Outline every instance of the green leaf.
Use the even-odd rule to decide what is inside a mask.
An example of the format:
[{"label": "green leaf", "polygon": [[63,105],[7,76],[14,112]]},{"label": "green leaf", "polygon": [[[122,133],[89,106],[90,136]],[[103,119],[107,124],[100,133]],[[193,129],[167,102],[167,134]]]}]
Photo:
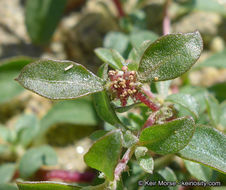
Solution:
[{"label": "green leaf", "polygon": [[17,137],[19,142],[20,143],[24,146],[25,146],[29,145],[38,133],[39,131],[39,123],[38,118],[34,115],[29,114],[25,114],[21,116],[20,117],[16,123],[15,125],[15,129],[18,135]]},{"label": "green leaf", "polygon": [[80,99],[73,100],[61,101],[53,105],[52,107],[42,119],[41,122],[40,127],[41,125],[40,133],[44,133],[45,132],[52,126],[59,123],[63,123],[79,125],[86,126],[97,126],[99,122],[99,120],[95,111],[92,101],[91,101],[86,98],[78,98]]},{"label": "green leaf", "polygon": [[114,125],[121,122],[120,121],[117,116],[110,103],[109,97],[105,91],[101,92],[100,92],[93,95],[94,104],[99,117],[104,121],[105,121],[113,125]]},{"label": "green leaf", "polygon": [[124,58],[120,55],[120,53],[115,50],[111,49],[103,48],[96,48],[95,51],[96,55],[105,63],[109,64],[113,69],[116,69],[121,70],[125,62]]},{"label": "green leaf", "polygon": [[166,100],[167,101],[175,103],[180,105],[191,112],[194,116],[197,119],[199,115],[199,107],[198,103],[197,103],[195,98],[188,94],[178,93],[177,94],[173,94],[167,97]]},{"label": "green leaf", "polygon": [[20,176],[24,178],[30,177],[33,174],[43,165],[55,165],[57,162],[57,156],[54,150],[49,146],[43,146],[36,148],[32,148],[30,149],[24,154],[19,163],[19,168]]},{"label": "green leaf", "polygon": [[97,75],[98,76],[101,78],[105,81],[107,81],[108,77],[108,64],[105,63],[101,65],[98,70]]},{"label": "green leaf", "polygon": [[92,73],[84,68],[82,65],[69,61],[42,60],[35,62],[30,64],[24,67],[19,76],[17,80],[24,87],[42,96],[46,97],[50,99],[73,99],[93,93],[98,92],[103,90],[103,81]]},{"label": "green leaf", "polygon": [[123,132],[123,147],[129,148],[136,144],[138,142],[138,138],[129,130],[125,130],[127,131]]},{"label": "green leaf", "polygon": [[4,154],[9,148],[8,145],[6,145],[0,144],[0,154]]},{"label": "green leaf", "polygon": [[108,133],[108,131],[102,130],[97,130],[93,132],[89,137],[91,140],[95,141],[102,137]]},{"label": "green leaf", "polygon": [[132,70],[137,71],[139,67],[140,59],[141,61],[142,56],[147,48],[151,43],[151,41],[144,41],[139,47],[138,49],[134,48],[130,51],[127,62],[128,62],[128,66],[127,64],[128,70]]},{"label": "green leaf", "polygon": [[24,89],[14,81],[14,78],[17,77],[20,71],[23,67],[29,63],[30,63],[34,60],[32,58],[26,57],[20,56],[22,57],[15,57],[8,59],[2,60],[0,63],[0,98],[0,104],[7,102],[8,102],[13,98],[20,94]]},{"label": "green leaf", "polygon": [[[111,124],[112,125],[116,125],[114,124],[120,123],[120,121],[117,116],[115,112],[110,103],[110,100],[108,95],[106,91],[102,91],[102,92],[97,93],[93,95],[93,99],[96,110],[100,118],[105,121]],[[98,71],[98,76],[102,78],[105,77],[105,72],[106,68],[102,67],[100,67]]]},{"label": "green leaf", "polygon": [[208,93],[206,89],[201,87],[187,86],[183,87],[180,90],[181,93],[189,94],[193,96],[196,100],[196,101],[199,105],[199,112],[202,113],[206,110],[206,105],[205,98],[207,93]]},{"label": "green leaf", "polygon": [[224,49],[224,50],[213,55],[208,58],[204,61],[200,63],[196,66],[194,67],[196,68],[211,67],[220,68],[218,69],[226,68],[226,61],[225,63],[226,57],[226,49]]},{"label": "green leaf", "polygon": [[18,185],[19,190],[79,190],[82,188],[77,186],[64,183],[58,182],[54,182],[36,181],[34,182],[17,182],[17,187]]},{"label": "green leaf", "polygon": [[131,109],[135,107],[140,105],[142,103],[140,102],[136,102],[138,103],[134,103],[130,105],[122,107],[118,107],[114,106],[116,107],[114,108],[116,112],[121,113],[126,112]]},{"label": "green leaf", "polygon": [[219,121],[220,125],[224,126],[222,127],[226,129],[226,101],[225,101],[220,105],[221,109],[220,122]]},{"label": "green leaf", "polygon": [[0,189],[3,190],[17,190],[19,189],[15,186],[10,184],[0,184]]},{"label": "green leaf", "polygon": [[140,137],[140,142],[142,145],[147,147],[148,149],[153,151],[159,154],[166,154],[175,153],[184,148],[188,143],[191,139],[195,129],[195,127],[193,119],[189,117],[185,117],[183,118],[175,119],[175,120],[162,124],[156,125],[146,128],[141,132]]},{"label": "green leaf", "polygon": [[176,34],[172,34],[166,35],[160,38],[153,43],[149,45],[149,46],[145,51],[140,62],[139,69],[138,68],[139,74],[139,79],[142,81],[162,81],[166,80],[173,79],[180,76],[184,73],[189,70],[199,57],[203,48],[202,39],[200,33],[197,31],[193,33],[180,34],[182,33]]},{"label": "green leaf", "polygon": [[157,82],[155,83],[157,91],[163,98],[166,98],[167,97],[169,92],[168,93],[169,89],[169,88],[171,84],[172,80],[168,80],[168,81]]},{"label": "green leaf", "polygon": [[[158,175],[159,174],[166,180],[164,181],[172,182],[176,182],[177,180],[177,178],[175,174],[172,169],[168,168],[170,167],[165,167],[165,168],[158,171]],[[169,186],[169,189],[172,190],[178,190],[178,187],[176,186]]]},{"label": "green leaf", "polygon": [[220,101],[221,102],[225,100],[226,98],[226,82],[220,82],[222,83],[217,83],[207,89],[212,93],[210,94],[213,94],[216,98],[216,99]]},{"label": "green leaf", "polygon": [[185,160],[184,162],[186,167],[190,174],[196,178],[196,179],[204,181],[211,181],[212,176],[213,174],[213,170],[210,168],[197,163],[191,161]]},{"label": "green leaf", "polygon": [[141,168],[146,172],[152,174],[153,172],[154,166],[154,162],[153,158],[147,155],[138,159],[138,162]]},{"label": "green leaf", "polygon": [[161,182],[159,183],[166,181],[163,176],[156,172],[154,174],[146,176],[147,177],[143,180],[142,181],[144,182],[148,180],[148,181],[152,182],[152,185],[148,186],[150,185],[145,185],[143,189],[142,187],[142,190],[160,190],[158,189],[163,190],[168,190],[170,189],[169,186],[159,185],[158,181],[159,182]]},{"label": "green leaf", "polygon": [[178,153],[179,156],[185,159],[197,162],[208,166],[221,172],[226,173],[226,151],[225,153],[226,147],[226,136],[212,127],[201,126],[197,126],[194,134],[191,141],[189,143],[185,148]]},{"label": "green leaf", "polygon": [[146,30],[140,30],[142,31],[137,31],[133,32],[130,36],[130,40],[132,44],[132,45],[135,49],[139,49],[140,47],[143,42],[149,40],[150,42],[151,43],[158,39],[158,35],[156,33]]},{"label": "green leaf", "polygon": [[9,163],[4,164],[0,165],[0,183],[5,183],[10,182],[14,175],[16,167],[15,168],[15,164]]},{"label": "green leaf", "polygon": [[11,138],[11,132],[9,128],[5,126],[0,124],[0,139],[5,140],[3,141],[8,142]]},{"label": "green leaf", "polygon": [[28,0],[26,4],[25,15],[25,20],[27,31],[33,43],[40,44],[45,44],[49,42],[60,20],[64,10],[64,8],[67,2],[67,0]]},{"label": "green leaf", "polygon": [[113,181],[114,177],[114,171],[120,157],[121,151],[121,147],[122,141],[121,136],[121,132],[120,130],[116,130],[108,133],[104,136],[95,142],[86,154],[85,153],[84,159],[87,165],[100,171],[103,172],[110,181]]},{"label": "green leaf", "polygon": [[[109,184],[105,182],[105,183],[99,185],[91,186],[82,187],[81,190],[103,190],[108,189],[109,185]],[[118,190],[117,188],[116,190]]]},{"label": "green leaf", "polygon": [[124,125],[125,126],[130,130],[133,131],[139,131],[144,124],[144,120],[140,114],[130,112],[127,114],[127,118],[124,114],[124,117],[122,113],[120,116],[120,119],[121,121]]},{"label": "green leaf", "polygon": [[145,172],[152,174],[153,172],[154,166],[154,162],[153,158],[149,155],[147,154],[148,150],[146,147],[136,147],[135,151],[135,155],[139,165]]},{"label": "green leaf", "polygon": [[223,6],[223,1],[221,4],[220,1],[212,0],[205,1],[203,0],[191,0],[193,1],[188,1],[188,3],[185,3],[184,6],[188,9],[199,10],[203,11],[214,12],[219,13],[223,15],[226,15],[226,9],[224,5]]},{"label": "green leaf", "polygon": [[129,47],[129,39],[127,35],[120,32],[110,32],[105,36],[104,40],[103,45],[105,48],[109,48],[117,50],[120,54],[125,55],[126,55],[127,52]]},{"label": "green leaf", "polygon": [[147,155],[148,151],[147,147],[141,146],[137,146],[135,149],[135,153],[134,151],[136,159],[142,158],[143,157]]},{"label": "green leaf", "polygon": [[217,126],[219,123],[220,116],[221,112],[219,103],[214,96],[210,95],[208,95],[207,97],[206,95],[206,100],[207,110],[211,123],[213,126],[217,127]]}]

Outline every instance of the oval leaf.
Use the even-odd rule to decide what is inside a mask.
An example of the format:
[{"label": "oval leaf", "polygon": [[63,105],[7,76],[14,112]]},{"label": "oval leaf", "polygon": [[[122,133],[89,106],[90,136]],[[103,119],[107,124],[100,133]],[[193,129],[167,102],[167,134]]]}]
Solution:
[{"label": "oval leaf", "polygon": [[[111,124],[112,125],[116,125],[114,124],[120,123],[120,121],[117,116],[115,112],[110,103],[110,100],[106,91],[102,91],[102,92],[97,93],[93,95],[94,104],[97,112],[100,118],[105,121]],[[106,76],[107,66],[104,67],[103,64],[98,70],[98,76],[102,78],[105,78]]]},{"label": "oval leaf", "polygon": [[40,129],[40,134],[44,134],[50,127],[56,124],[62,123],[71,124],[82,126],[97,126],[99,122],[99,119],[95,111],[92,101],[86,98],[78,98],[80,99],[63,101],[58,102],[52,106],[52,107],[47,113],[41,120]]},{"label": "oval leaf", "polygon": [[43,146],[36,148],[32,148],[27,151],[23,156],[20,161],[19,166],[19,172],[21,177],[25,178],[30,176],[35,172],[43,165],[55,165],[57,162],[57,156],[54,150],[49,146]]},{"label": "oval leaf", "polygon": [[145,129],[141,132],[140,139],[140,143],[148,148],[148,149],[153,151],[159,154],[166,154],[175,153],[184,148],[188,143],[192,137],[193,134],[195,129],[193,119],[189,117],[183,117],[185,118],[180,118],[163,124],[157,125],[152,126]]},{"label": "oval leaf", "polygon": [[140,45],[145,41],[149,40],[151,43],[158,39],[158,35],[156,33],[146,30],[140,30],[142,31],[137,31],[132,33],[130,36],[130,40],[132,44],[132,45],[134,48],[139,49]]},{"label": "oval leaf", "polygon": [[121,151],[121,147],[122,141],[121,136],[121,132],[120,130],[116,130],[108,133],[95,142],[86,154],[85,153],[84,159],[87,165],[100,171],[104,173],[111,182],[114,178],[114,171],[120,157]]},{"label": "oval leaf", "polygon": [[146,172],[152,174],[153,172],[154,166],[154,162],[153,158],[147,155],[146,156],[140,157],[138,160],[138,162],[141,168]]},{"label": "oval leaf", "polygon": [[215,127],[219,126],[218,125],[220,120],[221,110],[219,103],[215,97],[209,94],[207,96],[206,94],[205,100],[206,98],[206,103],[208,115],[210,119],[211,124]]},{"label": "oval leaf", "polygon": [[112,125],[116,125],[114,124],[120,123],[120,121],[117,116],[110,103],[109,97],[105,91],[101,92],[100,92],[93,95],[94,104],[97,112],[100,118],[105,121],[111,124]]},{"label": "oval leaf", "polygon": [[105,63],[107,63],[114,69],[116,69],[121,70],[123,66],[123,65],[125,62],[124,58],[120,55],[120,53],[113,49],[101,48],[96,48],[95,51],[96,55]]},{"label": "oval leaf", "polygon": [[224,130],[225,128],[226,130],[226,101],[225,101],[220,105],[222,112],[221,110],[220,120],[220,124]]},{"label": "oval leaf", "polygon": [[203,113],[205,111],[206,107],[205,97],[207,93],[208,93],[206,89],[201,87],[187,86],[185,86],[180,89],[181,94],[182,93],[189,94],[194,97],[199,104],[199,114]]},{"label": "oval leaf", "polygon": [[147,48],[151,43],[151,41],[147,40],[148,41],[144,41],[139,47],[138,49],[134,48],[130,51],[127,62],[128,62],[128,65],[127,66],[129,70],[133,70],[137,71],[139,67],[139,63],[143,54]]},{"label": "oval leaf", "polygon": [[17,77],[23,67],[29,63],[33,62],[34,60],[31,58],[22,56],[20,57],[14,57],[9,59],[5,59],[0,62],[0,98],[0,104],[7,102],[8,102],[13,98],[20,94],[20,93],[24,91],[24,89],[13,80],[16,76]]},{"label": "oval leaf", "polygon": [[10,182],[14,175],[16,167],[15,164],[9,163],[4,164],[0,165],[0,184],[2,183],[6,183]]},{"label": "oval leaf", "polygon": [[18,189],[15,185],[7,184],[0,184],[0,189],[3,190],[18,190]]},{"label": "oval leaf", "polygon": [[218,101],[221,102],[225,100],[226,98],[226,80],[223,82],[217,83],[213,85],[208,88],[208,91],[215,96]]},{"label": "oval leaf", "polygon": [[224,50],[215,54],[208,58],[204,61],[196,66],[195,68],[209,67],[213,67],[221,69],[222,68],[226,68],[226,61],[225,63],[226,55],[226,49],[224,49]]},{"label": "oval leaf", "polygon": [[180,105],[191,112],[194,116],[196,118],[198,118],[199,107],[198,103],[197,103],[195,98],[188,94],[179,93],[177,94],[173,94],[167,97],[166,100],[167,101],[175,103]]},{"label": "oval leaf", "polygon": [[189,70],[199,57],[201,53],[203,46],[202,40],[201,36],[199,32],[193,32],[195,33],[180,34],[182,33],[176,34],[172,34],[166,35],[160,38],[149,46],[144,53],[140,62],[139,69],[138,68],[140,80],[145,81],[162,81],[172,79],[177,77]]},{"label": "oval leaf", "polygon": [[226,151],[225,153],[226,147],[226,136],[220,132],[213,128],[204,126],[197,126],[194,135],[192,139],[186,147],[178,153],[179,156],[185,159],[186,159],[200,163],[211,167],[221,172],[226,173]]},{"label": "oval leaf", "polygon": [[30,90],[40,95],[50,99],[73,99],[93,93],[98,92],[103,90],[103,81],[92,73],[84,68],[82,65],[69,61],[42,60],[35,62],[30,64],[24,67],[19,76],[17,80],[21,85]]},{"label": "oval leaf", "polygon": [[25,21],[27,30],[30,37],[33,43],[40,44],[44,44],[48,43],[57,26],[63,13],[64,8],[67,2],[67,0],[28,0],[26,4],[25,15]]},{"label": "oval leaf", "polygon": [[129,47],[129,39],[127,35],[123,33],[119,32],[110,32],[105,36],[103,44],[105,48],[111,48],[117,50],[120,54],[125,55],[126,55],[127,52]]},{"label": "oval leaf", "polygon": [[213,174],[213,170],[210,168],[194,162],[186,160],[184,160],[185,165],[190,174],[196,178],[196,179],[206,181],[211,181],[212,176]]},{"label": "oval leaf", "polygon": [[17,133],[17,139],[21,145],[22,145],[25,147],[29,145],[34,139],[36,135],[37,135],[40,128],[39,127],[39,123],[38,119],[35,115],[29,114],[24,114],[22,115],[21,115],[15,124],[15,130]]},{"label": "oval leaf", "polygon": [[17,187],[18,185],[19,190],[78,190],[82,188],[77,186],[67,184],[65,183],[58,182],[42,181],[36,181],[34,182],[17,182]]},{"label": "oval leaf", "polygon": [[[158,175],[159,174],[166,180],[164,181],[173,182],[177,182],[178,180],[177,181],[177,176],[175,174],[173,170],[168,167],[165,167],[165,168],[158,171]],[[173,185],[168,187],[170,188],[168,189],[173,190],[178,190],[178,186],[174,185],[176,186]]]}]

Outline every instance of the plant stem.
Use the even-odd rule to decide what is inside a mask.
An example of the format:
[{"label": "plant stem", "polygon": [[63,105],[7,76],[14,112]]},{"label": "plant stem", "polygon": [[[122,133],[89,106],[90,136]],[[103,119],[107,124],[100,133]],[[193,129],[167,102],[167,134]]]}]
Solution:
[{"label": "plant stem", "polygon": [[152,112],[146,121],[141,130],[141,131],[147,127],[152,126],[155,122],[155,117],[158,112],[156,111],[154,112]]},{"label": "plant stem", "polygon": [[113,0],[114,3],[116,8],[117,8],[119,18],[120,17],[124,17],[125,15],[125,13],[122,7],[120,0]]},{"label": "plant stem", "polygon": [[37,176],[38,180],[51,181],[58,179],[59,179],[66,182],[77,182],[81,183],[82,182],[92,182],[92,181],[96,175],[94,172],[86,172],[82,173],[75,171],[57,170],[40,170],[36,173],[36,178]]},{"label": "plant stem", "polygon": [[154,170],[158,170],[165,167],[170,164],[173,160],[175,156],[175,155],[170,154],[159,158],[154,161]]},{"label": "plant stem", "polygon": [[114,174],[115,178],[116,181],[120,180],[121,173],[126,169],[127,164],[134,152],[135,148],[136,147],[131,147],[127,149],[127,150],[120,161],[119,162],[116,167],[115,170]]},{"label": "plant stem", "polygon": [[160,109],[160,107],[156,104],[147,98],[143,93],[139,92],[135,95],[135,97],[138,101],[139,100],[149,107],[152,111],[156,111]]},{"label": "plant stem", "polygon": [[143,93],[149,97],[149,98],[153,99],[155,97],[153,93],[151,91],[149,86],[147,85],[143,86],[142,89]]},{"label": "plant stem", "polygon": [[169,6],[171,2],[171,0],[166,0],[164,5],[163,16],[163,27],[162,25],[163,31],[163,35],[166,35],[170,33],[170,21],[169,10]]}]

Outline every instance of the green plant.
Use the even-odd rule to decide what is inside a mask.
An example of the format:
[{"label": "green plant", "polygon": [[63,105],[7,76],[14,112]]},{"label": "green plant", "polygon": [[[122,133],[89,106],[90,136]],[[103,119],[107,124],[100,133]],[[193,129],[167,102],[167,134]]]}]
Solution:
[{"label": "green plant", "polygon": [[[220,106],[216,99],[205,90],[189,87],[183,89],[178,93],[169,95],[170,80],[182,75],[192,67],[199,57],[203,47],[201,35],[197,32],[182,34],[170,34],[162,37],[153,42],[147,41],[138,46],[136,42],[126,61],[116,50],[104,48],[95,49],[96,55],[105,63],[99,68],[98,77],[81,65],[70,61],[40,60],[25,66],[16,80],[25,88],[49,99],[75,99],[92,93],[97,113],[108,125],[105,130],[96,131],[91,137],[95,142],[84,158],[87,165],[100,171],[100,176],[105,179],[104,183],[97,186],[82,187],[63,184],[39,182],[19,182],[18,186],[20,190],[33,189],[123,189],[123,184],[132,183],[123,177],[128,165],[132,164],[132,177],[136,176],[135,189],[137,188],[137,181],[143,179],[165,179],[170,176],[172,180],[176,180],[170,169],[162,169],[174,159],[174,155],[202,164],[220,172],[226,173],[225,150],[226,139],[225,135],[212,127],[219,128],[224,118],[221,111],[224,104]],[[192,162],[185,161],[186,165],[192,172]],[[138,164],[142,170],[135,174],[134,169]],[[150,85],[152,90],[156,88],[155,92],[150,92]],[[213,127],[203,126],[203,124],[212,125]],[[137,112],[130,112],[135,108]],[[113,70],[108,70],[110,66]]]}]

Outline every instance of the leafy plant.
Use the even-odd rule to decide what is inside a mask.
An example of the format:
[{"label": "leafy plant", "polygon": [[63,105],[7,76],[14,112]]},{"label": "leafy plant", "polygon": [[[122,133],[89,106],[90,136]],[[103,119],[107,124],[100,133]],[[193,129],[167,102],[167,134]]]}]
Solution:
[{"label": "leafy plant", "polygon": [[5,163],[0,165],[0,184],[4,183],[8,183],[14,176],[18,169],[20,176],[25,179],[33,175],[41,166],[46,165],[55,165],[57,162],[57,156],[54,150],[48,145],[44,145],[37,147],[32,148],[30,147],[37,139],[35,138],[39,132],[40,128],[39,122],[35,115],[30,114],[26,114],[20,116],[20,117],[15,124],[13,130],[6,127],[7,126],[0,125],[0,137],[3,141],[1,144],[1,155],[6,157],[5,159],[12,157],[18,163],[11,163],[13,162]]},{"label": "leafy plant", "polygon": [[[73,186],[59,183],[27,182],[19,182],[18,186],[20,190],[33,189],[102,189],[106,188],[117,189],[122,189],[127,182],[123,176],[130,162],[135,162],[144,171],[142,175],[138,176],[137,180],[144,179],[145,173],[153,174],[150,179],[171,179],[176,180],[174,174],[169,168],[164,170],[161,168],[173,160],[175,154],[186,160],[190,160],[202,164],[220,172],[226,173],[226,156],[225,151],[226,139],[225,135],[213,127],[218,128],[224,118],[219,110],[224,110],[224,104],[220,105],[209,93],[200,89],[187,88],[176,94],[169,94],[170,82],[163,82],[179,77],[190,69],[195,63],[201,54],[203,47],[201,35],[197,31],[186,34],[170,34],[159,38],[155,41],[147,42],[141,39],[133,40],[134,47],[129,54],[129,59],[125,60],[117,50],[122,53],[126,48],[120,50],[115,46],[116,50],[105,48],[99,48],[94,51],[104,63],[99,69],[97,76],[79,64],[70,61],[40,60],[25,66],[16,80],[25,88],[47,98],[54,99],[73,99],[92,94],[97,113],[101,119],[111,125],[111,130],[97,131],[90,137],[95,140],[92,146],[83,158],[87,165],[100,171],[105,182],[97,186],[87,187]],[[158,91],[154,94],[148,89],[154,82]],[[194,165],[186,161],[186,166],[192,174]],[[138,109],[138,114],[129,111],[134,108]],[[205,109],[209,115],[203,120],[199,119],[206,114]],[[197,174],[197,178],[203,179],[202,174]],[[212,127],[204,126],[203,124],[214,126]],[[201,171],[204,167],[199,165]],[[106,43],[110,48],[110,42]],[[109,70],[108,66],[115,70]],[[116,34],[111,34],[111,38]],[[200,103],[200,99],[205,100]]]}]

